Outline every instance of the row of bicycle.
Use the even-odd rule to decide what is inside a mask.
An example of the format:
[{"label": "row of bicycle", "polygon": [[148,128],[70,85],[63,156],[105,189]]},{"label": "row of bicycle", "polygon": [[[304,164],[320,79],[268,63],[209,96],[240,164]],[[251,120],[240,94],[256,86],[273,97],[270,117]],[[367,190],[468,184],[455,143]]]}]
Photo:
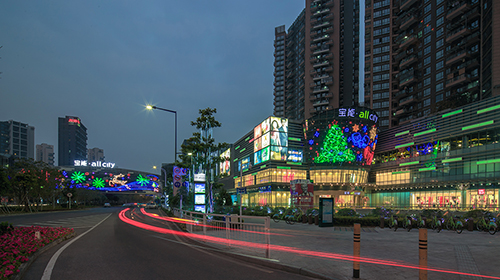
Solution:
[{"label": "row of bicycle", "polygon": [[485,219],[484,216],[475,221],[471,218],[465,218],[455,215],[451,215],[444,217],[433,216],[430,220],[422,216],[408,215],[404,218],[395,217],[391,215],[390,217],[385,219],[384,224],[390,228],[396,230],[401,227],[409,232],[414,228],[429,228],[433,230],[437,230],[438,234],[443,229],[455,231],[459,234],[465,229],[477,230],[483,232],[489,232],[492,236],[498,231],[500,231],[499,221],[493,217]]}]

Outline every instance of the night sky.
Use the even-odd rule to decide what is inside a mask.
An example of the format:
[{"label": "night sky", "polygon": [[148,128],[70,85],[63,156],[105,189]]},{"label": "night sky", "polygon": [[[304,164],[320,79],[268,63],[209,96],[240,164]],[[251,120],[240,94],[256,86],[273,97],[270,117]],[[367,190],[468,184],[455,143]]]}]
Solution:
[{"label": "night sky", "polygon": [[151,104],[178,112],[178,149],[184,139],[191,137],[195,129],[189,124],[198,117],[198,110],[208,107],[217,108],[216,118],[223,126],[213,131],[217,142],[233,143],[273,113],[274,28],[284,24],[288,28],[305,6],[305,0],[263,0],[123,1],[33,1],[4,0],[0,2],[0,63],[0,115],[0,121],[13,120],[23,122],[35,127],[35,144],[45,143],[54,145],[57,161],[58,117],[77,116],[88,129],[88,148],[98,147],[104,150],[106,161],[115,162],[117,167],[157,173],[152,166],[160,166],[162,162],[172,162],[174,155],[174,114],[161,111],[147,111],[144,105]]}]

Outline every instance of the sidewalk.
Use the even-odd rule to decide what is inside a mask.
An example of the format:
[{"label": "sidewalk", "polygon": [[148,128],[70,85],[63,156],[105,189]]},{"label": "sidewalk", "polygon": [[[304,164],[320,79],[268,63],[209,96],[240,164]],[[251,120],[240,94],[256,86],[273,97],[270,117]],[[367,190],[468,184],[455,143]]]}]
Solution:
[{"label": "sidewalk", "polygon": [[[321,257],[320,252],[350,257],[353,253],[353,227],[327,227],[321,228],[315,225],[297,223],[293,225],[289,225],[282,221],[276,223],[271,220],[271,233],[270,244],[308,251],[302,254],[275,250],[271,250],[269,260],[260,260],[264,265],[280,266],[284,269],[307,272],[324,279],[353,279],[353,262],[332,258],[328,256]],[[461,272],[500,277],[500,233],[492,235],[486,232],[473,232],[465,231],[461,234],[445,230],[438,233],[428,229],[428,267]],[[396,232],[387,228],[365,228],[361,227],[361,257],[385,261],[393,261],[403,265],[418,267],[419,261],[418,236],[418,229],[412,229],[410,233],[400,228]],[[419,269],[367,263],[361,262],[360,279],[419,279]],[[427,279],[487,279],[472,276],[429,271]],[[264,253],[248,249],[209,244],[230,253],[243,254],[264,258]],[[318,252],[311,256],[311,251]]]}]

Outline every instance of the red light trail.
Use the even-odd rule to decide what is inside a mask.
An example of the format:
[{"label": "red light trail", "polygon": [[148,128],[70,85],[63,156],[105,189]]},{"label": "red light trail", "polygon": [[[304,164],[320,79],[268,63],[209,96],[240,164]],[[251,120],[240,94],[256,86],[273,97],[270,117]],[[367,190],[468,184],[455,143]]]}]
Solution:
[{"label": "red light trail", "polygon": [[[227,240],[229,239],[201,235],[178,231],[157,227],[135,221],[126,217],[125,212],[131,209],[124,209],[119,214],[119,218],[124,222],[137,227],[151,231],[164,234],[180,235],[187,238],[204,240],[219,244],[266,249],[269,245],[270,249],[274,251],[288,252],[308,256],[347,261],[354,261],[354,260],[365,263],[380,265],[384,265],[403,268],[416,269],[422,269],[417,265],[407,265],[392,261],[360,257],[356,258],[350,255],[337,254],[333,253],[315,251],[305,250],[290,247],[275,245],[271,245],[234,240]],[[490,279],[500,279],[500,277],[461,272],[443,269],[427,267],[426,270],[436,272],[485,278]],[[173,219],[172,218],[171,222],[179,222]],[[161,218],[152,215],[153,218]]]}]

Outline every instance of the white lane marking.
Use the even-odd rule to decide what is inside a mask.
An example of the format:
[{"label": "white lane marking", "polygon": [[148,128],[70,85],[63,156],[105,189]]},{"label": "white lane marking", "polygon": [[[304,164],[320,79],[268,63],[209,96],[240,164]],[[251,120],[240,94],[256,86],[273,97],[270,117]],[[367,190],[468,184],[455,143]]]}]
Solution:
[{"label": "white lane marking", "polygon": [[82,234],[78,236],[59,249],[52,257],[47,265],[41,278],[41,280],[50,280],[53,269],[58,258],[61,253],[74,242],[86,234],[91,231],[106,220],[108,218],[113,214],[111,212],[110,214],[94,226]]}]

